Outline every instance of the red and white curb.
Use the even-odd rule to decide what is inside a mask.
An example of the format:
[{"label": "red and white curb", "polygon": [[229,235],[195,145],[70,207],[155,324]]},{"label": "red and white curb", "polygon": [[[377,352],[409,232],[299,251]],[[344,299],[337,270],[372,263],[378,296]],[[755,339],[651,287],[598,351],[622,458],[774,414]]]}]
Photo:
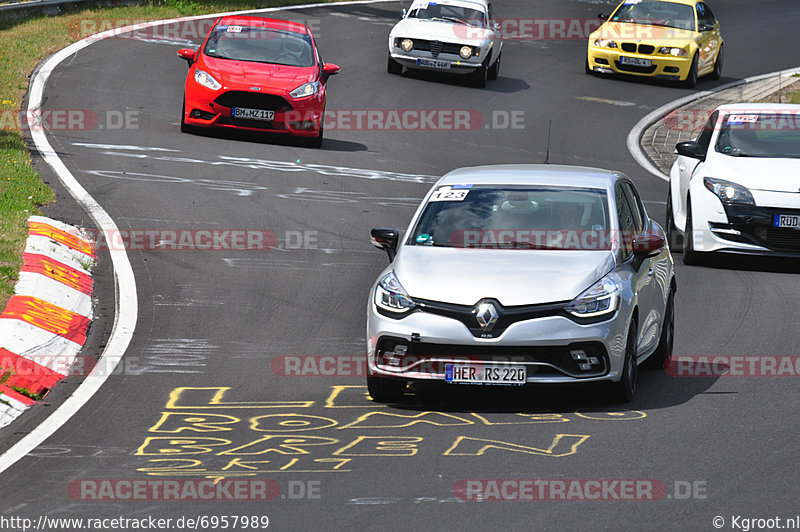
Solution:
[{"label": "red and white curb", "polygon": [[58,382],[69,374],[70,367],[83,346],[92,317],[92,279],[90,271],[96,259],[92,238],[74,227],[42,216],[31,216],[28,220],[28,236],[23,257],[23,263],[13,295],[0,316],[0,427],[6,426],[35,402],[29,395],[43,396]]}]

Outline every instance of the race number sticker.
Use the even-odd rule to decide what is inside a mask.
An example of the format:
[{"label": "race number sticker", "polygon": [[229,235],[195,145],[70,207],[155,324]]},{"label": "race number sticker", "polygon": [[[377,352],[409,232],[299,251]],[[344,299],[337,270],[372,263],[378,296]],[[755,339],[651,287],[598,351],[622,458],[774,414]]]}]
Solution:
[{"label": "race number sticker", "polygon": [[446,201],[463,201],[467,196],[469,192],[469,189],[458,188],[447,186],[443,186],[434,192],[429,201],[431,202]]},{"label": "race number sticker", "polygon": [[726,123],[731,124],[757,123],[758,115],[730,115]]},{"label": "race number sticker", "polygon": [[241,33],[243,28],[241,27],[243,26],[228,26],[227,28],[227,32],[234,33]]}]

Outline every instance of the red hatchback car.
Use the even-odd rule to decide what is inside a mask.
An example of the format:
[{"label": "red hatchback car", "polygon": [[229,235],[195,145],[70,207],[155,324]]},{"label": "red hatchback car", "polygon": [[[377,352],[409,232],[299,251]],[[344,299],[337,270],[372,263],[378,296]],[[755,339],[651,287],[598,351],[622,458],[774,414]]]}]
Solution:
[{"label": "red hatchback car", "polygon": [[230,16],[218,18],[199,49],[180,49],[177,54],[189,63],[190,67],[186,80],[180,131],[189,132],[198,127],[222,127],[289,134],[304,138],[309,146],[320,147],[323,136],[323,121],[326,99],[326,84],[328,77],[339,72],[340,67],[323,61],[310,30],[303,24],[254,16]]}]

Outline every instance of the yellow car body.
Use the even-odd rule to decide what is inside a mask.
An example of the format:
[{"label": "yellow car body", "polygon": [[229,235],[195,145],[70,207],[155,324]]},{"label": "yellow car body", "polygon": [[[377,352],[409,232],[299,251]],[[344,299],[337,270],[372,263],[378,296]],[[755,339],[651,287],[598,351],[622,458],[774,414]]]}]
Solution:
[{"label": "yellow car body", "polygon": [[721,76],[724,53],[724,43],[720,30],[720,25],[706,3],[701,0],[625,0],[619,5],[599,28],[590,35],[585,69],[589,73],[623,74],[650,77],[683,82],[686,86],[693,87],[700,76],[709,75],[716,80]]}]

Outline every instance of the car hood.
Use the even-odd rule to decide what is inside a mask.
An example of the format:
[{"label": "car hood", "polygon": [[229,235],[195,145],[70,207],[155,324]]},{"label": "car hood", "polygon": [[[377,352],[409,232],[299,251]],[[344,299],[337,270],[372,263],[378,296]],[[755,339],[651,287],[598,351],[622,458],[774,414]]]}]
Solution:
[{"label": "car hood", "polygon": [[740,184],[751,190],[786,192],[796,193],[800,192],[800,159],[786,158],[732,157],[720,154],[714,157],[713,165],[706,168],[708,175]]},{"label": "car hood", "polygon": [[573,299],[615,267],[614,255],[609,251],[555,250],[518,250],[439,248],[423,246],[403,246],[398,253],[393,265],[396,276],[410,297],[463,305],[472,305],[484,298],[496,298],[503,306],[513,306],[568,301]]},{"label": "car hood", "polygon": [[420,19],[416,18],[405,18],[396,24],[392,31],[390,36],[415,39],[432,40],[453,43],[467,43],[476,45],[491,38],[491,32],[487,29],[444,21]]},{"label": "car hood", "polygon": [[646,43],[656,46],[666,46],[683,47],[688,41],[692,41],[697,37],[697,32],[675,28],[620,22],[606,22],[592,34],[589,38],[600,38]]},{"label": "car hood", "polygon": [[290,91],[309,81],[314,81],[317,70],[317,67],[294,67],[290,66],[215,58],[204,56],[197,67],[207,71],[228,89],[243,88],[247,90],[252,86],[257,86],[266,91]]}]

